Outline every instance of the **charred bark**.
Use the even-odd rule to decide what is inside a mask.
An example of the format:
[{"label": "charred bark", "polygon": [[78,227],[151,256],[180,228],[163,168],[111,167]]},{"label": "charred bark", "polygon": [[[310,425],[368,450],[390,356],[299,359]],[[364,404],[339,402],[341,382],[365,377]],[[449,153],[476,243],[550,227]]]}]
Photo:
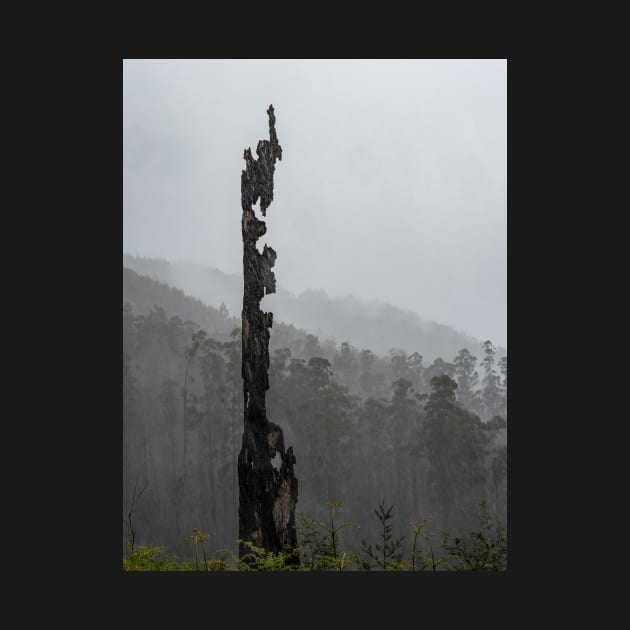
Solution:
[{"label": "charred bark", "polygon": [[[269,330],[272,326],[273,314],[261,312],[260,301],[264,295],[275,292],[275,276],[272,270],[276,259],[276,252],[265,244],[262,255],[257,249],[256,241],[267,232],[265,222],[256,217],[253,207],[259,198],[263,217],[273,199],[273,177],[276,159],[281,161],[282,149],[276,136],[274,110],[271,104],[268,110],[270,140],[259,140],[256,151],[258,159],[254,161],[249,147],[244,153],[246,168],[241,175],[244,294],[242,316],[242,369],[244,400],[244,428],[241,451],[238,460],[239,496],[239,540],[249,542],[268,551],[279,552],[285,547],[296,547],[295,506],[297,500],[298,484],[292,468],[296,461],[291,446],[285,451],[282,429],[268,420],[266,413],[266,391],[269,387],[268,377],[269,359]],[[247,547],[241,543],[239,553],[241,558],[247,555]]]}]

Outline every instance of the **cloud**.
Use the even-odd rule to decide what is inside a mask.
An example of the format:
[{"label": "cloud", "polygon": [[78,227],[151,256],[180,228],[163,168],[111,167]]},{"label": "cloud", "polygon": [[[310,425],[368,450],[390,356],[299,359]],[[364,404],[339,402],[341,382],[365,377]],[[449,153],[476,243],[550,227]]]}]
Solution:
[{"label": "cloud", "polygon": [[382,299],[506,347],[506,60],[124,60],[124,249],[128,252],[206,264],[230,272],[239,272],[242,264],[240,225],[240,179],[243,150],[268,135],[266,107],[273,102],[284,159],[276,167],[275,199],[267,215],[268,234],[262,239],[279,252],[275,270],[279,284],[296,293],[318,287],[335,296],[353,294],[364,299]]}]

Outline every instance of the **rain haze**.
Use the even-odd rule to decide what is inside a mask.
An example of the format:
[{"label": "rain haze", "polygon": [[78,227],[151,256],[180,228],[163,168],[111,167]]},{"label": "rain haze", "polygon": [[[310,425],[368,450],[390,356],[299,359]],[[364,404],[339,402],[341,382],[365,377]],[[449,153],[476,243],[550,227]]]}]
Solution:
[{"label": "rain haze", "polygon": [[[259,242],[271,245],[279,255],[274,269],[279,286],[297,295],[308,289],[321,289],[335,298],[351,294],[364,301],[381,300],[507,348],[506,298],[507,100],[507,64],[505,60],[123,60],[124,174],[123,250],[127,254],[208,265],[229,273],[242,273],[241,206],[241,175],[244,149],[268,137],[267,107],[274,104],[278,139],[284,152],[274,174],[274,200],[266,214],[267,234]],[[273,310],[272,295],[264,307]]]}]

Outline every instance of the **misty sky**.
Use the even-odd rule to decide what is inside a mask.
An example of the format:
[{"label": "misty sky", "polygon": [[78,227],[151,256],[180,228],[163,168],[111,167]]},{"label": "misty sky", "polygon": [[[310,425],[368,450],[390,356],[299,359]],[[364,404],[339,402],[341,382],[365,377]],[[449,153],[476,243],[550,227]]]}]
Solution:
[{"label": "misty sky", "polygon": [[[296,294],[310,288],[322,288],[331,296],[351,294],[365,300],[382,300],[506,348],[507,62],[502,60],[127,60],[123,61],[124,156],[123,248],[125,253],[209,265],[230,273],[242,273],[240,185],[244,149],[268,137],[267,105],[274,104],[283,159],[275,164],[274,199],[266,215],[267,233],[258,243],[271,245],[279,253],[274,270],[278,285]],[[273,310],[272,296],[265,298],[264,309]]]}]

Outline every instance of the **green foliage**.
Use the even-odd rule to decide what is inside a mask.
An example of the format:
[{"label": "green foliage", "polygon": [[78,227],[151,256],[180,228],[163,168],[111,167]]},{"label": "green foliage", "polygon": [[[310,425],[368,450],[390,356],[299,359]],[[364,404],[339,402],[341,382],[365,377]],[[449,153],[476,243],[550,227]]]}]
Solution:
[{"label": "green foliage", "polygon": [[248,541],[239,540],[250,552],[236,561],[239,571],[296,571],[300,569],[299,565],[294,564],[293,560],[299,553],[300,549],[286,549],[277,553],[267,551],[259,547]]},{"label": "green foliage", "polygon": [[127,555],[123,556],[123,571],[188,571],[192,570],[192,564],[185,562],[180,562],[177,558],[164,556],[165,551],[165,547],[137,546],[132,550],[129,541],[127,541],[128,551]]},{"label": "green foliage", "polygon": [[335,516],[336,510],[344,506],[343,502],[328,502],[327,505],[329,512],[329,519],[327,523],[319,522],[318,524],[324,533],[324,537],[320,540],[320,544],[318,550],[318,558],[316,566],[318,570],[330,570],[341,571],[348,567],[353,563],[357,563],[358,557],[354,553],[340,549],[339,538],[339,532],[347,527],[358,528],[358,524],[354,522],[350,522],[335,523]]},{"label": "green foliage", "polygon": [[209,540],[211,534],[203,534],[198,528],[193,528],[193,534],[185,539],[193,545],[194,549],[195,564],[196,570],[200,570],[199,565],[199,555],[198,550],[201,546],[203,557],[203,565],[209,571],[208,562],[205,549],[205,541]]},{"label": "green foliage", "polygon": [[[392,533],[393,504],[386,509],[384,499],[374,512],[381,526],[380,541],[373,546],[362,541],[364,557],[339,545],[339,532],[347,527],[358,528],[357,522],[336,522],[336,511],[344,505],[340,502],[328,503],[329,519],[325,524],[301,514],[298,527],[300,544],[296,549],[286,548],[277,553],[267,551],[248,541],[240,541],[249,551],[241,559],[228,550],[213,551],[207,558],[204,543],[211,537],[197,529],[187,539],[195,548],[194,562],[182,562],[175,557],[167,556],[164,547],[137,546],[133,549],[127,540],[127,554],[123,556],[123,571],[230,571],[234,567],[240,571],[340,571],[357,569],[370,570],[377,568],[387,571],[502,571],[507,569],[507,534],[503,525],[494,521],[483,501],[476,516],[480,523],[480,528],[461,537],[444,533],[440,546],[445,555],[437,558],[433,543],[434,535],[427,531],[428,517],[410,524],[413,536],[408,562],[403,559],[402,538],[394,539]],[[295,564],[296,557],[300,558],[301,564]]]},{"label": "green foliage", "polygon": [[358,524],[354,522],[337,522],[335,518],[337,510],[343,506],[343,502],[327,502],[329,518],[326,523],[312,519],[301,513],[299,514],[298,533],[300,555],[302,566],[301,570],[322,571],[341,571],[350,569],[354,566],[360,566],[362,559],[355,553],[341,548],[339,538],[341,530],[348,528],[359,528]]},{"label": "green foliage", "polygon": [[470,532],[466,538],[454,537],[446,534],[441,547],[448,553],[447,560],[451,569],[459,571],[503,571],[507,569],[507,532],[501,523],[494,523],[486,504],[482,501],[478,515],[481,525],[481,530]]},{"label": "green foliage", "polygon": [[[410,557],[410,571],[422,571],[430,567],[433,572],[437,570],[439,566],[445,563],[445,558],[436,558],[431,540],[433,536],[426,531],[426,526],[430,517],[426,517],[418,523],[411,523],[410,526],[414,534],[411,556]],[[419,537],[424,540],[429,550],[429,555],[419,547],[418,542]]]},{"label": "green foliage", "polygon": [[372,545],[368,545],[364,539],[362,541],[362,551],[367,555],[369,559],[364,559],[362,565],[365,570],[369,570],[374,566],[378,566],[385,570],[404,570],[405,566],[400,552],[403,538],[394,539],[392,533],[392,527],[390,522],[393,517],[392,513],[394,507],[393,503],[387,510],[385,507],[385,501],[384,499],[374,512],[381,526],[380,543],[375,543],[373,551]]},{"label": "green foliage", "polygon": [[300,543],[299,547],[300,551],[300,560],[301,566],[309,570],[315,570],[319,565],[320,556],[322,555],[323,543],[321,535],[319,522],[302,513],[300,510],[295,510],[298,517],[297,532]]},{"label": "green foliage", "polygon": [[[229,563],[225,557],[220,557],[222,558],[218,558],[207,560],[206,567],[208,571],[219,571],[223,572],[232,570]],[[220,553],[224,554],[228,552],[223,551],[219,551],[214,553]]]},{"label": "green foliage", "polygon": [[[230,552],[226,550],[215,551],[216,558],[207,559],[204,543],[210,538],[210,534],[202,534],[200,530],[193,528],[193,535],[185,539],[194,545],[195,553],[194,563],[180,561],[177,557],[165,555],[167,548],[158,546],[132,546],[130,541],[126,539],[127,553],[123,558],[123,571],[227,571],[232,570],[227,560]],[[199,558],[198,547],[201,547],[203,560]]]}]

